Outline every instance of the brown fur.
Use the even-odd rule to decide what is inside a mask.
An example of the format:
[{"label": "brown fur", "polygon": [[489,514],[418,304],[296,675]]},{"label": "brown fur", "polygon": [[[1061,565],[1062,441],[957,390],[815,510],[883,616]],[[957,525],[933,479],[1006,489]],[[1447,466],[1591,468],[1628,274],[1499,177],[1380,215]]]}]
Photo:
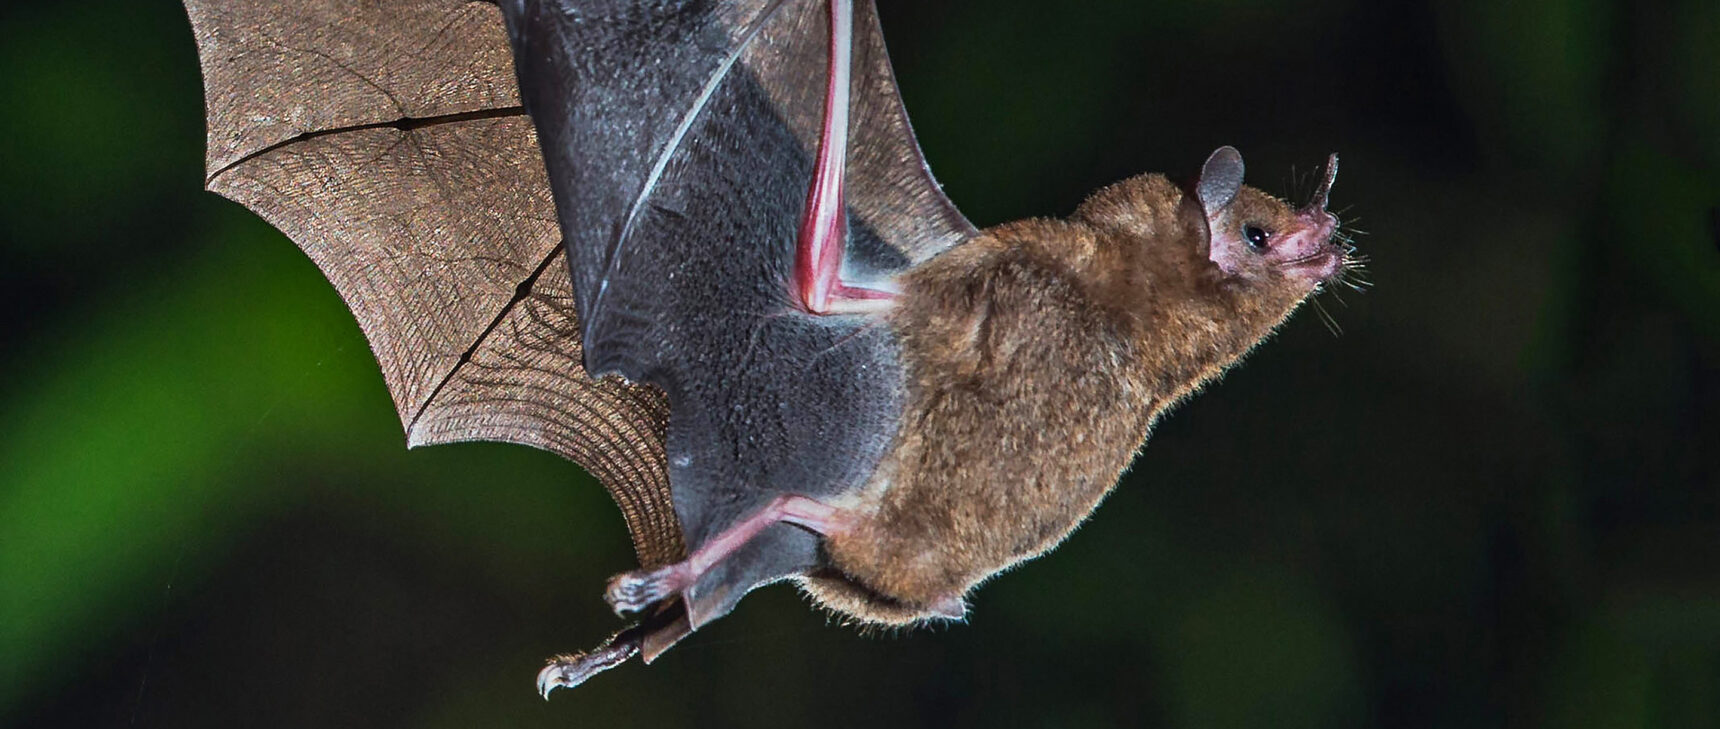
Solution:
[{"label": "brown fur", "polygon": [[[1161,413],[1239,359],[1288,315],[1313,287],[1281,276],[1225,276],[1208,259],[1208,223],[1197,201],[1160,175],[1134,177],[1097,192],[1067,220],[1026,220],[998,226],[907,273],[891,321],[902,342],[909,400],[897,440],[853,510],[856,520],[825,543],[833,569],[809,577],[804,585],[819,603],[866,623],[903,624],[939,615],[985,578],[1051,549],[1079,525],[1113,486]],[[1252,218],[1290,215],[1287,205],[1245,187],[1231,208]]]}]

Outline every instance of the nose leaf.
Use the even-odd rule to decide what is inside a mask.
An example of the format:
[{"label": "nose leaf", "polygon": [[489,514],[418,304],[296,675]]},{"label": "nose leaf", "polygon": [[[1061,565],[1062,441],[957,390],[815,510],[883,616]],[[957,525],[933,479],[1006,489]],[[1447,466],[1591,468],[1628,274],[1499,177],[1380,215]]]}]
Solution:
[{"label": "nose leaf", "polygon": [[1335,181],[1338,169],[1338,155],[1334,153],[1328,157],[1321,183],[1303,210],[1317,210],[1324,211],[1327,207],[1330,190]]}]

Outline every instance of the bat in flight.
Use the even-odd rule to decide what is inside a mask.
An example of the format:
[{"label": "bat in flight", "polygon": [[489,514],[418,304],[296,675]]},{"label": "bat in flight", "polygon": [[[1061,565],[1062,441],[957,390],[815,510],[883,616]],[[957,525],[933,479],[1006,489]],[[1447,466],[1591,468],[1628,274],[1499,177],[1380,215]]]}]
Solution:
[{"label": "bat in flight", "polygon": [[1097,191],[1066,220],[1031,219],[978,231],[951,205],[929,173],[903,110],[870,0],[186,0],[204,71],[208,112],[208,188],[253,209],[304,248],[349,304],[377,357],[411,445],[501,440],[544,448],[578,462],[603,484],[622,511],[642,567],[611,579],[604,598],[635,621],[592,651],[554,658],[538,677],[544,695],[641,654],[647,662],[763,584],[793,580],[822,607],[862,623],[901,625],[963,618],[975,584],[1057,545],[1111,489],[1159,415],[1243,356],[1311,294],[1355,269],[1352,248],[1325,207],[1337,165],[1333,155],[1311,200],[1298,208],[1244,185],[1242,156],[1225,146],[1188,183],[1142,174]]}]

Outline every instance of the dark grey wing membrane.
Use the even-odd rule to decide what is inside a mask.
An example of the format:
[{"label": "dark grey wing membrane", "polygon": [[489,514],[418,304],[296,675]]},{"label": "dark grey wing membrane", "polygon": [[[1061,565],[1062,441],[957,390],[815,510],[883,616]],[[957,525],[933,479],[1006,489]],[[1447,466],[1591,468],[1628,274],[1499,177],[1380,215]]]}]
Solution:
[{"label": "dark grey wing membrane", "polygon": [[665,564],[683,557],[682,535],[671,504],[664,444],[668,409],[663,392],[610,380],[593,380],[580,365],[581,347],[554,209],[534,134],[519,101],[508,41],[497,6],[463,0],[298,0],[269,3],[187,0],[204,74],[208,112],[208,187],[254,211],[292,238],[319,266],[354,313],[381,366],[411,445],[494,439],[533,445],[575,460],[603,482],[624,513],[642,563]]},{"label": "dark grey wing membrane", "polygon": [[[692,2],[503,0],[525,101],[539,132],[573,271],[589,369],[660,386],[670,394],[668,449],[674,503],[689,545],[694,548],[778,494],[795,493],[830,499],[863,483],[893,437],[903,389],[894,336],[874,319],[805,316],[790,305],[788,279],[815,153],[826,81],[828,19],[822,1]],[[849,263],[853,279],[889,275],[960,240],[972,231],[931,182],[902,114],[870,4],[860,2],[850,172]],[[777,524],[709,574],[687,596],[693,627],[722,614],[750,588],[818,565],[818,539],[802,529]]]}]

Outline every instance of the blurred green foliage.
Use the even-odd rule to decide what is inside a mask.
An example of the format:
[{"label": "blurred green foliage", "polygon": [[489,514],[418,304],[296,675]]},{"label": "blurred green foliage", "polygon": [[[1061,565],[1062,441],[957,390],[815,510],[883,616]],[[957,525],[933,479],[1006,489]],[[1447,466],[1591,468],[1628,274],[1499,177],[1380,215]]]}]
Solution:
[{"label": "blurred green foliage", "polygon": [[1336,339],[1305,314],[1223,381],[1167,420],[1115,495],[1065,547],[980,589],[970,625],[878,637],[828,625],[786,589],[766,589],[651,667],[628,666],[544,704],[529,683],[545,655],[586,647],[613,628],[597,590],[632,558],[615,508],[577,467],[529,449],[483,444],[409,452],[358,327],[308,260],[253,215],[201,191],[202,114],[195,49],[182,10],[170,1],[98,0],[0,7],[0,343],[0,721],[25,726],[953,725],[1251,727],[1687,727],[1720,725],[1720,130],[1720,5],[1709,0],[1158,2],[1094,0],[1077,9],[1027,0],[884,2],[886,32],[923,147],[954,200],[979,224],[1067,212],[1091,188],[1146,169],[1185,173],[1219,143],[1244,149],[1255,184],[1287,194],[1328,150],[1345,155],[1335,199],[1365,236],[1376,291],[1325,300],[1346,332]]}]

